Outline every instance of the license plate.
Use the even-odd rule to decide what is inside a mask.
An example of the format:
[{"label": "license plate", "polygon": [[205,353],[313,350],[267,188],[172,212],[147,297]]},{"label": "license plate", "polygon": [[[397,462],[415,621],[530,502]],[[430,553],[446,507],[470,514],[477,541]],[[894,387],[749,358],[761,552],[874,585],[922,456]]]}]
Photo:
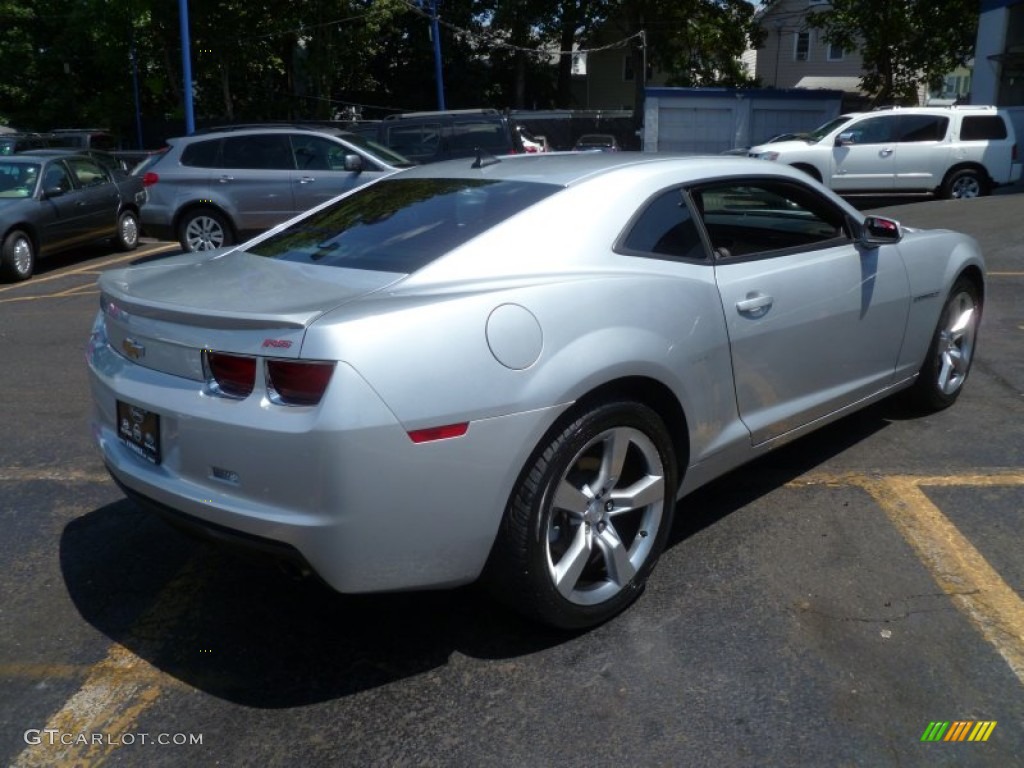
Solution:
[{"label": "license plate", "polygon": [[117,401],[118,435],[128,448],[144,459],[154,464],[159,464],[161,460],[160,449],[160,430],[159,415],[136,406]]}]

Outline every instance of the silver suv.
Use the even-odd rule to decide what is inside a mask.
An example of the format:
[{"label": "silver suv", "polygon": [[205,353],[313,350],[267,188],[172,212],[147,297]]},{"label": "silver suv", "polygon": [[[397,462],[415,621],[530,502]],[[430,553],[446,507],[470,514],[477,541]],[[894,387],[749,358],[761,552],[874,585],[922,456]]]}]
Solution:
[{"label": "silver suv", "polygon": [[1021,178],[1021,166],[1012,122],[1005,113],[990,106],[895,108],[843,115],[798,139],[755,146],[748,151],[750,156],[789,164],[804,171],[839,193],[930,192],[949,198],[969,198],[988,194],[996,186],[1014,183]]},{"label": "silver suv", "polygon": [[233,128],[168,140],[168,148],[136,168],[134,174],[141,175],[149,197],[141,212],[141,223],[146,234],[164,240],[178,240],[185,251],[206,250],[228,245],[271,227],[336,196],[411,164],[406,158],[356,134],[290,127]]}]

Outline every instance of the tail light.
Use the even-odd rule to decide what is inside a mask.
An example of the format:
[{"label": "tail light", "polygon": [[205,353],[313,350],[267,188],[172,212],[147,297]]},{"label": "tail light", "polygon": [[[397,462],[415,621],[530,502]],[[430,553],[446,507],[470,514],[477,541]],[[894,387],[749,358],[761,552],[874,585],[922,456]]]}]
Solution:
[{"label": "tail light", "polygon": [[282,360],[267,360],[266,367],[268,394],[271,401],[282,405],[315,405],[319,403],[329,383],[335,366],[334,362]]},{"label": "tail light", "polygon": [[256,357],[245,356],[216,352],[206,350],[204,354],[204,366],[206,370],[208,383],[213,390],[219,394],[234,398],[244,398],[251,394],[255,385]]},{"label": "tail light", "polygon": [[142,178],[142,182],[144,187],[148,187],[156,184],[159,180],[159,176],[156,172],[149,171],[144,174]]}]

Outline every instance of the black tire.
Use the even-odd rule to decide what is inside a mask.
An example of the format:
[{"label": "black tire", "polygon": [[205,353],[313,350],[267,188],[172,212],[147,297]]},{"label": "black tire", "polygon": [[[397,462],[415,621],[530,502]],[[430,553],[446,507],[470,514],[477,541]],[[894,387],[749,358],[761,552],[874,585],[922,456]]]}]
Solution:
[{"label": "black tire", "polygon": [[118,217],[115,239],[118,248],[122,251],[132,251],[139,245],[140,228],[138,216],[133,210],[124,210]]},{"label": "black tire", "polygon": [[967,199],[988,195],[990,190],[988,178],[983,171],[971,168],[962,168],[949,174],[944,181],[941,190],[942,197],[949,199]]},{"label": "black tire", "polygon": [[595,626],[618,614],[639,597],[670,533],[677,488],[677,468],[672,441],[660,417],[648,407],[628,400],[598,405],[582,413],[534,452],[509,500],[484,580],[497,597],[531,618],[558,628],[576,630]]},{"label": "black tire", "polygon": [[217,211],[211,208],[196,208],[186,213],[181,219],[178,229],[178,238],[183,250],[187,252],[206,250],[232,245],[234,241],[233,232],[225,217]]},{"label": "black tire", "polygon": [[12,230],[4,239],[0,252],[0,268],[7,279],[14,281],[23,281],[31,277],[34,271],[36,257],[34,244],[30,237],[22,230]]},{"label": "black tire", "polygon": [[945,302],[925,360],[915,383],[909,392],[911,404],[915,409],[926,412],[934,412],[951,406],[959,397],[970,370],[976,347],[977,333],[981,318],[982,304],[979,290],[974,281],[961,276],[954,284]]}]

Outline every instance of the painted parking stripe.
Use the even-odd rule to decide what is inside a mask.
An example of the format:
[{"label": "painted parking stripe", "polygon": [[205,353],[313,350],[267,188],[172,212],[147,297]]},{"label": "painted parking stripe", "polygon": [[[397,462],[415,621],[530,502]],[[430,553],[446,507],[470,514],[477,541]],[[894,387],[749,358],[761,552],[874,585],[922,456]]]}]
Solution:
[{"label": "painted parking stripe", "polygon": [[935,581],[1002,657],[1020,681],[1024,684],[1024,601],[1001,577],[974,546],[932,502],[921,489],[927,487],[1024,486],[1024,472],[1007,471],[986,474],[929,477],[911,476],[820,475],[800,478],[789,485],[821,484],[838,486],[855,484],[866,490],[885,512],[892,523],[912,547]]},{"label": "painted parking stripe", "polygon": [[[164,689],[179,686],[179,682],[160,671],[121,644],[113,644],[105,658],[90,667],[82,686],[40,730],[44,733],[68,734],[68,744],[44,740],[39,744],[30,744],[11,762],[12,768],[89,768],[102,765],[117,749],[143,749],[138,746],[122,746],[113,738],[75,740],[79,734],[98,734],[115,737],[137,729],[140,716],[157,701]],[[143,613],[130,630],[129,644],[140,649],[141,654],[148,657],[159,657],[163,640],[169,636],[168,629],[179,624],[208,574],[202,573],[190,561],[163,589],[152,606]]]},{"label": "painted parking stripe", "polygon": [[104,259],[98,262],[91,262],[80,267],[32,278],[30,280],[0,287],[0,294],[20,288],[35,286],[45,282],[90,272],[96,272],[98,267],[104,267],[118,264],[155,254],[179,250],[181,245],[166,243],[152,246],[152,248],[138,249],[129,253],[113,259]]},{"label": "painted parking stripe", "polygon": [[90,470],[39,468],[0,467],[0,481],[15,482],[47,481],[101,483],[109,480],[109,476],[106,472],[98,470]]}]

